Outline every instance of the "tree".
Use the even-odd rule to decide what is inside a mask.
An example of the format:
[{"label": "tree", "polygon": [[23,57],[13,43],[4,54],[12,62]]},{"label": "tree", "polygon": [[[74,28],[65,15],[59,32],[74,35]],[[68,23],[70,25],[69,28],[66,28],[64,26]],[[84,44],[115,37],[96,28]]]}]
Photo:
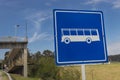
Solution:
[{"label": "tree", "polygon": [[53,52],[49,50],[45,50],[43,53],[44,56],[53,56]]},{"label": "tree", "polygon": [[42,55],[40,51],[38,51],[34,54],[36,54],[36,56],[41,56]]},{"label": "tree", "polygon": [[5,52],[5,59],[3,60],[7,60],[9,55],[9,52]]},{"label": "tree", "polygon": [[34,77],[39,77],[43,79],[44,80],[60,80],[58,79],[59,77],[58,72],[59,74],[59,69],[60,68],[56,67],[55,62],[53,57],[50,56],[54,56],[53,55],[52,51],[48,50],[45,50],[42,55],[40,52],[38,52],[32,55],[33,56],[32,60],[34,61],[34,64],[29,66],[29,76]]}]

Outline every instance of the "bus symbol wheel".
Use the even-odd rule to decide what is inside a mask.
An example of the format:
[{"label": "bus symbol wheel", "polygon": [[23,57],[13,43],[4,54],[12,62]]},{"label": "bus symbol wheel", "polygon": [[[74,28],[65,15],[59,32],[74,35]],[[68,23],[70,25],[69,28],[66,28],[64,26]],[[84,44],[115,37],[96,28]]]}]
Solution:
[{"label": "bus symbol wheel", "polygon": [[86,41],[89,45],[92,41],[92,40],[89,36],[87,39],[86,37]]},{"label": "bus symbol wheel", "polygon": [[70,39],[66,37],[64,40],[65,43],[68,44],[70,43]]}]

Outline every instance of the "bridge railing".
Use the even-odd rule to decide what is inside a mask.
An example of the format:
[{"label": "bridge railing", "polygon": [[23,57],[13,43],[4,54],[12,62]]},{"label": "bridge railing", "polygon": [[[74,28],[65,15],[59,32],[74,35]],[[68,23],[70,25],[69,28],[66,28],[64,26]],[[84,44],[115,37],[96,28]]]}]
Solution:
[{"label": "bridge railing", "polygon": [[13,36],[15,37],[7,36],[5,37],[0,37],[0,42],[26,42],[27,40],[27,38],[25,37],[17,37]]}]

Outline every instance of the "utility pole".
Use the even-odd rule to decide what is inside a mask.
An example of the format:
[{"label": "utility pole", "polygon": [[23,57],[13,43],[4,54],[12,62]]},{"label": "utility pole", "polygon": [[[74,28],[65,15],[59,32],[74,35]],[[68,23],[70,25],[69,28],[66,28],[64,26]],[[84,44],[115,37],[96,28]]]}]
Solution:
[{"label": "utility pole", "polygon": [[27,32],[27,21],[26,24],[26,41],[28,41]]},{"label": "utility pole", "polygon": [[16,25],[15,28],[15,41],[17,41],[17,30],[19,26],[20,28],[20,25]]}]

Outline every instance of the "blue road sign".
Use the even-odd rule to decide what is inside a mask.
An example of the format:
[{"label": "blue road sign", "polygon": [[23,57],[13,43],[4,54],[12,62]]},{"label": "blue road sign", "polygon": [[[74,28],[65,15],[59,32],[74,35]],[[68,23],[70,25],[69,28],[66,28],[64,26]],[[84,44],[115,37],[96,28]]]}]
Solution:
[{"label": "blue road sign", "polygon": [[56,64],[59,65],[79,64],[97,63],[101,63],[106,62],[108,61],[107,52],[106,44],[105,33],[104,27],[103,12],[101,11],[96,11],[78,10],[63,10],[55,9],[54,11],[53,9],[54,25],[54,32],[55,50]]}]

